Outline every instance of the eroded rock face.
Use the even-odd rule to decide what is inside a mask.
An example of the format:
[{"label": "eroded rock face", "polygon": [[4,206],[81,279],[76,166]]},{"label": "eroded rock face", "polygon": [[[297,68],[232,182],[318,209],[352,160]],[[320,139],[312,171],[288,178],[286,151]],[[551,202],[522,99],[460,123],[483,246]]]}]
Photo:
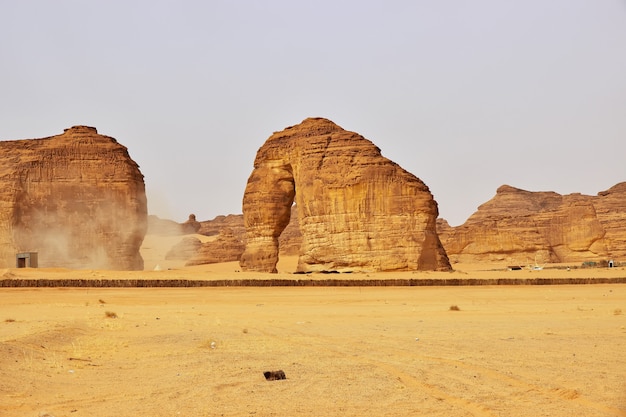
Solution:
[{"label": "eroded rock face", "polygon": [[214,241],[205,242],[200,246],[196,252],[184,265],[188,266],[225,262],[239,261],[245,246],[240,237],[236,235],[232,229],[228,227],[224,227],[220,232]]},{"label": "eroded rock face", "polygon": [[138,166],[130,157],[126,148],[110,137],[99,135],[94,127],[75,126],[56,136],[41,139],[6,141],[0,142],[0,263],[5,268],[15,266],[15,252],[38,251],[39,267],[95,268],[125,270],[142,270],[143,262],[139,250],[146,231],[147,207],[143,177]]},{"label": "eroded rock face", "polygon": [[453,228],[441,220],[438,225],[440,237],[451,260],[457,262],[505,261],[512,264],[559,262],[575,262],[613,258],[624,258],[626,254],[626,183],[621,183],[595,196],[577,194],[562,195],[552,192],[531,192],[505,185],[498,189],[495,197],[482,205],[463,225]]},{"label": "eroded rock face", "polygon": [[227,215],[221,215],[214,218],[215,219],[200,222],[200,228],[197,233],[207,236],[211,236],[218,235],[223,228],[230,228],[233,232],[233,233],[243,239],[245,235],[245,229],[242,214],[231,214]]},{"label": "eroded rock face", "polygon": [[612,258],[626,260],[626,182],[622,182],[617,184],[609,189],[598,193],[597,197],[593,198],[593,202],[597,218],[605,232],[603,238],[607,251],[607,258]]},{"label": "eroded rock face", "polygon": [[437,206],[427,186],[420,180],[383,156],[374,144],[356,133],[346,131],[328,119],[305,119],[301,124],[273,134],[259,150],[243,198],[243,211],[247,245],[241,259],[242,269],[275,273],[279,247],[278,238],[289,223],[293,202],[297,208],[299,226],[302,238],[297,272],[336,271],[450,270],[448,259],[436,233]]},{"label": "eroded rock face", "polygon": [[[200,222],[200,228],[197,233],[209,236],[215,236],[215,240],[202,244],[196,237],[197,244],[191,245],[187,237],[169,251],[165,259],[175,259],[189,261],[189,265],[197,265],[221,262],[239,261],[245,249],[245,231],[243,215],[218,216],[214,219]],[[297,219],[295,206],[293,206],[290,222],[279,237],[279,256],[289,256],[298,255],[301,245],[302,239]],[[149,234],[151,219],[155,216],[149,216]],[[158,230],[156,226],[152,229]],[[178,226],[178,222],[173,224]]]}]

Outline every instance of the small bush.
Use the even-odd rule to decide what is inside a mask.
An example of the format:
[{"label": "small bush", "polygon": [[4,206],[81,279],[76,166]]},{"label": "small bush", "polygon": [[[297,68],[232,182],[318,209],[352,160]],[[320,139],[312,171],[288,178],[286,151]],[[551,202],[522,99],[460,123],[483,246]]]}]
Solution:
[{"label": "small bush", "polygon": [[450,311],[460,311],[460,307],[456,305],[451,305],[449,308]]},{"label": "small bush", "polygon": [[4,320],[6,321],[4,322],[9,323],[14,322],[17,320],[10,318]]},{"label": "small bush", "polygon": [[613,313],[615,315],[622,315],[622,310],[618,308],[619,309],[615,309]]},{"label": "small bush", "polygon": [[105,317],[108,318],[118,318],[117,314],[115,312],[107,311],[105,313]]}]

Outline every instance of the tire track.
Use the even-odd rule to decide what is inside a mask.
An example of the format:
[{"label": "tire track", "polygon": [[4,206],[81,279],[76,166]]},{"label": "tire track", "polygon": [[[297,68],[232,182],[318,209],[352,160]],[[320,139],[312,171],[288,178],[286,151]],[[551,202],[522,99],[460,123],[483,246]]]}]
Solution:
[{"label": "tire track", "polygon": [[413,354],[410,355],[401,351],[395,351],[396,355],[401,354],[407,357],[411,357],[429,361],[444,365],[452,366],[464,369],[487,376],[492,379],[511,386],[514,386],[527,392],[534,392],[542,395],[547,398],[569,402],[578,404],[582,406],[615,416],[626,417],[626,411],[600,403],[595,402],[583,396],[577,390],[564,387],[546,388],[503,373],[483,366],[472,364],[459,360],[449,359],[425,355]]},{"label": "tire track", "polygon": [[[577,390],[561,386],[549,388],[526,381],[522,375],[511,376],[487,367],[470,363],[460,360],[420,354],[400,349],[387,348],[380,352],[380,346],[376,345],[369,349],[360,349],[366,351],[373,352],[378,351],[379,356],[384,356],[409,363],[418,360],[428,364],[435,364],[448,369],[454,368],[455,372],[444,372],[431,369],[427,371],[430,376],[439,379],[455,379],[462,384],[467,384],[466,379],[453,376],[458,369],[483,376],[487,381],[482,384],[482,388],[487,388],[500,397],[504,396],[503,387],[513,387],[519,391],[511,394],[529,396],[534,398],[538,395],[550,402],[559,401],[597,411],[609,416],[626,417],[626,410],[599,403],[580,394]],[[279,329],[281,334],[296,334],[306,339],[319,340],[311,343],[300,342],[258,329],[262,334],[292,345],[329,353],[339,357],[350,358],[361,363],[376,367],[398,379],[406,385],[424,392],[432,397],[464,410],[477,417],[497,416],[487,404],[472,401],[449,392],[442,388],[419,379],[387,360],[370,357],[356,356],[353,351],[345,349],[331,348],[328,343],[318,342],[326,338],[322,335],[314,335],[289,327]],[[347,338],[348,345],[363,345],[363,340],[356,338]]]},{"label": "tire track", "polygon": [[[295,341],[261,329],[255,329],[265,336],[270,337],[300,348],[311,349],[315,351],[329,353],[335,356],[343,358],[348,357],[363,364],[377,367],[400,381],[404,384],[425,393],[431,397],[444,402],[453,407],[464,410],[468,413],[476,417],[497,417],[485,404],[476,403],[448,392],[431,384],[421,381],[415,377],[390,363],[372,358],[367,358],[354,355],[354,352],[348,352],[331,348],[318,342],[310,343]],[[284,328],[285,332],[280,334],[287,334],[287,332],[295,333],[308,339],[311,335],[289,328]],[[315,339],[324,339],[320,336],[316,336]]]}]

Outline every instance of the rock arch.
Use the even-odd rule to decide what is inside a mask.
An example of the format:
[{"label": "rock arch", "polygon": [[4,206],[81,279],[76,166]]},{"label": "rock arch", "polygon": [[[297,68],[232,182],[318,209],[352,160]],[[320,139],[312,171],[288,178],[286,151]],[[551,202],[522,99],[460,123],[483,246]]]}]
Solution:
[{"label": "rock arch", "polygon": [[278,237],[289,223],[292,205],[296,204],[302,239],[297,272],[336,271],[445,270],[450,270],[450,264],[436,232],[437,205],[426,185],[416,177],[381,155],[380,150],[372,142],[353,132],[346,131],[329,120],[320,118],[308,118],[298,125],[273,134],[259,150],[243,198],[243,212],[246,231],[246,247],[240,262],[243,270],[276,272],[279,248]]}]

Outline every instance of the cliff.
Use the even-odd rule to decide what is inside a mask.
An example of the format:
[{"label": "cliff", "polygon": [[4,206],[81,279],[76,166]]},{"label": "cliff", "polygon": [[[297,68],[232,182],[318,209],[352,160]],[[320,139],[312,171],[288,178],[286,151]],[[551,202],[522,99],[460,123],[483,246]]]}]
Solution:
[{"label": "cliff", "polygon": [[563,263],[606,260],[610,258],[626,258],[626,183],[621,183],[595,196],[577,194],[561,195],[554,192],[531,192],[505,185],[499,187],[494,198],[482,205],[463,225],[453,228],[439,220],[438,229],[441,240],[452,262],[505,261],[512,264],[559,262]]},{"label": "cliff", "polygon": [[130,157],[126,148],[110,137],[99,135],[94,127],[75,126],[56,136],[41,139],[0,141],[0,266],[14,267],[16,252],[38,252],[39,267],[95,268],[125,270],[139,270],[144,268],[139,249],[146,231],[147,207],[143,177],[138,166]]}]

